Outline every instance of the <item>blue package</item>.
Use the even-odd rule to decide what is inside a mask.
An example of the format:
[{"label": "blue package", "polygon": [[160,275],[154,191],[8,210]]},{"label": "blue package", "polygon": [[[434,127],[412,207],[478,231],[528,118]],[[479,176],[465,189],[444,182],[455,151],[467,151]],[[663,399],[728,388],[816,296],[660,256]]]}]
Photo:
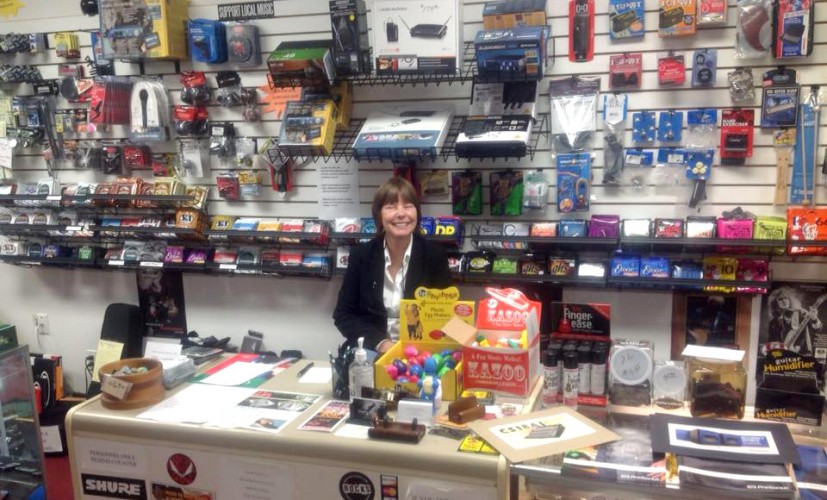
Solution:
[{"label": "blue package", "polygon": [[557,206],[559,212],[588,211],[589,207],[591,170],[591,155],[587,153],[570,153],[557,155]]},{"label": "blue package", "polygon": [[800,87],[796,86],[780,86],[776,87],[765,87],[763,90],[763,100],[761,118],[761,128],[769,128],[792,127],[796,126],[798,119],[798,105],[800,97]]},{"label": "blue package", "polygon": [[361,218],[361,228],[360,232],[367,234],[375,234],[377,231],[376,225],[374,219],[370,217]]},{"label": "blue package", "polygon": [[712,87],[716,84],[717,62],[717,49],[699,49],[694,51],[693,60],[691,84],[694,87]]},{"label": "blue package", "polygon": [[643,37],[645,34],[645,12],[643,0],[610,0],[609,9],[609,15],[610,27],[609,32],[611,40],[627,38]]},{"label": "blue package", "polygon": [[546,46],[551,31],[548,27],[530,26],[523,26],[507,29],[497,29],[477,32],[474,42],[479,76],[490,76],[494,77],[519,75],[531,80],[538,80],[542,78],[544,73],[544,63],[547,51]]},{"label": "blue package", "polygon": [[687,122],[689,126],[708,125],[717,125],[717,110],[712,108],[701,108],[688,111],[687,114]]},{"label": "blue package", "polygon": [[672,277],[679,279],[703,279],[703,268],[699,263],[691,262],[677,262],[672,265]]},{"label": "blue package", "polygon": [[625,256],[616,256],[611,258],[611,277],[636,277],[640,275],[641,261],[639,257],[635,256],[623,255]]},{"label": "blue package", "polygon": [[226,29],[224,23],[208,19],[192,19],[188,21],[189,43],[189,50],[193,61],[208,63],[213,64],[226,62],[228,58],[226,38]]},{"label": "blue package", "polygon": [[711,169],[714,158],[715,149],[710,149],[703,151],[687,151],[686,158],[686,177],[695,180],[705,180],[709,178],[711,174]]},{"label": "blue package", "polygon": [[683,165],[686,163],[686,151],[681,148],[660,148],[657,153],[657,162],[660,164]]},{"label": "blue package", "polygon": [[633,114],[633,141],[637,143],[650,143],[655,141],[656,129],[656,116],[655,112],[648,111],[650,112],[638,112]]},{"label": "blue package", "polygon": [[433,217],[421,217],[420,222],[420,230],[423,235],[432,235],[436,234],[436,219]]},{"label": "blue package", "polygon": [[587,234],[587,225],[585,220],[579,219],[571,219],[567,220],[561,220],[559,223],[559,237],[585,237]]},{"label": "blue package", "polygon": [[657,136],[658,141],[665,142],[680,142],[682,138],[683,118],[683,112],[670,110],[660,112],[658,121]]},{"label": "blue package", "polygon": [[668,258],[662,257],[644,257],[640,259],[640,277],[659,278],[670,278],[670,265]]},{"label": "blue package", "polygon": [[654,165],[656,154],[654,150],[635,148],[627,148],[624,153],[624,165],[635,166],[650,166]]}]

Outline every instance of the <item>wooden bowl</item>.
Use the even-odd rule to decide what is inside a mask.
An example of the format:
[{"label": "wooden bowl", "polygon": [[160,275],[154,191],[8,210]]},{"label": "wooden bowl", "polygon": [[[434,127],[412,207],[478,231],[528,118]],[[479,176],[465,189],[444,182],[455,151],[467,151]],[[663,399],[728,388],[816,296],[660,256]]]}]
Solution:
[{"label": "wooden bowl", "polygon": [[112,375],[125,366],[132,368],[147,367],[147,372],[130,375],[118,375],[117,378],[133,384],[125,399],[121,400],[105,393],[101,393],[101,402],[106,409],[134,409],[152,405],[161,401],[165,395],[165,390],[162,384],[162,363],[156,359],[148,358],[128,358],[106,364],[99,369],[99,378],[102,382],[105,375]]}]

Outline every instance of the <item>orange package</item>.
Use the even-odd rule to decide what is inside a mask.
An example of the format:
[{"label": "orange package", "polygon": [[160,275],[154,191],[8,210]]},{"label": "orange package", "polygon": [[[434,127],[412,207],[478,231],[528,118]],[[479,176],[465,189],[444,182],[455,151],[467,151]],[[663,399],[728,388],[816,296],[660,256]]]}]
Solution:
[{"label": "orange package", "polygon": [[[827,209],[823,208],[789,207],[787,213],[788,235],[791,243],[788,247],[788,254],[793,255],[827,255]],[[824,243],[819,245],[793,245],[793,241],[819,241]]]}]

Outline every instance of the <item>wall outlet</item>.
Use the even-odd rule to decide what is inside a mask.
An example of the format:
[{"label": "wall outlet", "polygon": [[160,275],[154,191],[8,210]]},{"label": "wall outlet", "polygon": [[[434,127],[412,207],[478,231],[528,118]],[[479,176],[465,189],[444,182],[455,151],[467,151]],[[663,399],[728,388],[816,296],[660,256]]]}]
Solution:
[{"label": "wall outlet", "polygon": [[49,335],[50,333],[48,313],[36,313],[34,316],[34,321],[36,329],[36,333],[39,335]]}]

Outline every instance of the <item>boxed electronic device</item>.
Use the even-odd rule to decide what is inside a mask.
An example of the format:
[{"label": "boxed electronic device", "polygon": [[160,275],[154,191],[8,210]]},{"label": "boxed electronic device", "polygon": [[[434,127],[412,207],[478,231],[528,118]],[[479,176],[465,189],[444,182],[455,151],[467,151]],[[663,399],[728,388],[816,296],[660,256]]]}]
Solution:
[{"label": "boxed electronic device", "polygon": [[472,158],[500,156],[511,157],[521,157],[526,155],[528,144],[532,133],[533,118],[529,116],[515,116],[488,116],[470,117],[465,121],[456,141],[455,150],[458,157]]},{"label": "boxed electronic device", "polygon": [[623,38],[643,37],[645,33],[645,9],[643,0],[611,0],[609,6],[609,16],[610,28],[609,33],[612,40]]},{"label": "boxed electronic device", "polygon": [[475,83],[472,92],[472,100],[469,115],[487,116],[494,115],[528,115],[536,118],[536,109],[539,98],[539,86],[537,81],[528,81],[526,82],[487,83]]},{"label": "boxed electronic device", "polygon": [[192,60],[195,61],[213,64],[226,62],[227,58],[226,29],[225,24],[221,22],[208,19],[192,19],[188,21],[189,43],[189,48]]},{"label": "boxed electronic device", "polygon": [[405,105],[389,107],[369,114],[352,147],[355,158],[382,158],[395,159],[413,156],[435,156],[443,145],[452,121],[454,111],[451,105],[438,104],[428,105],[423,103],[414,105]]},{"label": "boxed electronic device", "polygon": [[333,58],[330,49],[330,40],[312,40],[310,41],[303,41],[281,42],[269,56],[267,62],[269,71],[276,86],[304,86],[332,84],[336,76]]},{"label": "boxed electronic device", "polygon": [[337,74],[341,75],[370,73],[370,57],[369,44],[367,39],[366,12],[364,0],[330,0],[329,3],[333,36],[333,59]]},{"label": "boxed electronic device", "polygon": [[112,53],[103,53],[105,58],[121,58],[132,59],[153,58],[183,60],[188,57],[185,29],[188,17],[188,0],[100,0],[99,5],[101,37],[110,43],[103,43],[104,50],[111,48]]},{"label": "boxed electronic device", "polygon": [[433,0],[426,2],[418,0],[375,0],[371,5],[372,46],[377,74],[418,73],[428,73],[454,74],[461,67],[464,48],[463,41],[462,6],[454,0]]},{"label": "boxed electronic device", "polygon": [[488,30],[497,29],[504,29],[521,26],[543,26],[547,24],[546,5],[546,0],[498,0],[486,2],[483,9],[483,19],[484,29]]},{"label": "boxed electronic device", "polygon": [[286,103],[279,140],[279,146],[283,148],[289,148],[293,154],[313,154],[330,155],[332,150],[338,112],[334,103],[330,100],[309,102],[291,101]]},{"label": "boxed electronic device", "polygon": [[463,346],[462,360],[465,388],[490,390],[522,398],[529,396],[540,376],[539,329],[539,318],[541,314],[541,304],[530,300],[519,290],[488,287],[486,291],[489,295],[478,302],[476,328],[456,319],[452,320],[442,328],[443,332]]},{"label": "boxed electronic device", "polygon": [[520,27],[498,30],[481,31],[477,33],[474,43],[477,56],[477,68],[480,76],[501,77],[509,77],[518,76],[538,80],[543,77],[547,52],[547,44],[550,37],[550,27]]},{"label": "boxed electronic device", "polygon": [[660,37],[693,35],[697,32],[696,17],[696,11],[697,7],[696,0],[660,0],[659,5],[659,24],[658,29]]}]

